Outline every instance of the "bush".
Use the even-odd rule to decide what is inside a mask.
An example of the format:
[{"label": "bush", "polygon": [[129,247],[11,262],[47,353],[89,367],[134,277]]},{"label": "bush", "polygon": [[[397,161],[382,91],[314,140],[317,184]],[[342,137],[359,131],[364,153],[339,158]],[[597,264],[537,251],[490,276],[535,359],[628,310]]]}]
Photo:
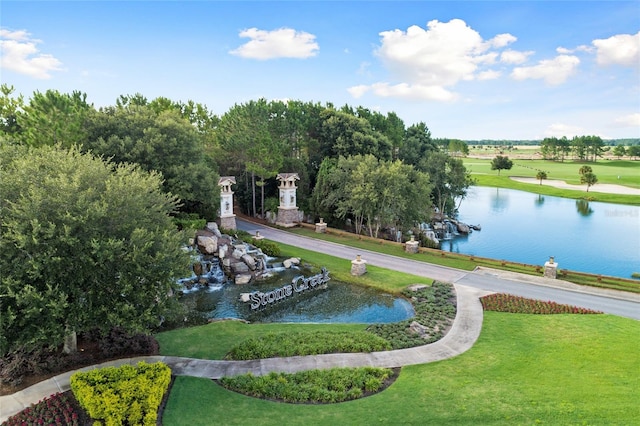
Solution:
[{"label": "bush", "polygon": [[272,372],[265,376],[256,376],[249,374],[239,376],[222,378],[218,382],[225,388],[254,397],[297,403],[336,403],[356,399],[366,395],[378,392],[385,388],[396,376],[393,370],[385,368],[364,367],[362,368],[336,368],[324,370],[311,370],[293,374]]},{"label": "bush", "polygon": [[13,416],[8,418],[7,421],[3,422],[1,426],[43,425],[58,425],[77,426],[81,424],[81,417],[71,398],[61,393],[57,393],[42,400],[28,408]]},{"label": "bush", "polygon": [[171,379],[171,371],[167,365],[159,362],[151,364],[140,362],[136,366],[124,365],[120,367],[108,367],[87,372],[79,372],[71,375],[71,388],[77,400],[92,418],[97,420],[99,425],[103,421],[107,426],[114,425],[130,424],[155,426],[157,422],[157,414],[163,397],[169,386]]},{"label": "bush", "polygon": [[225,358],[236,360],[245,360],[275,357],[312,355],[328,353],[349,353],[383,351],[391,349],[391,345],[385,339],[368,332],[298,332],[296,333],[268,333],[258,338],[251,338],[232,348]]},{"label": "bush", "polygon": [[206,225],[206,220],[201,218],[198,214],[194,213],[190,213],[188,214],[182,213],[172,219],[178,229],[183,230],[196,230],[203,229]]},{"label": "bush", "polygon": [[250,243],[261,250],[264,254],[271,257],[279,257],[281,253],[280,247],[275,243],[271,241],[265,240],[254,240]]}]

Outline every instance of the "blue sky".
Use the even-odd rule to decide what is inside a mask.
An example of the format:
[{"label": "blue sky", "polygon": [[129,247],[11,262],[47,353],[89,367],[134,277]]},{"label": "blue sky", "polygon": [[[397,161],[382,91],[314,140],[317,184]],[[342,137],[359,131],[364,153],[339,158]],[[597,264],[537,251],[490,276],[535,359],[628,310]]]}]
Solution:
[{"label": "blue sky", "polygon": [[443,2],[421,1],[319,1],[258,2],[192,1],[175,2],[141,1],[107,1],[36,2],[3,0],[0,6],[1,80],[29,99],[34,91],[85,92],[96,107],[114,105],[119,95],[141,93],[150,100],[161,95],[176,101],[194,100],[220,116],[232,106],[254,99],[290,99],[364,107],[384,113],[395,112],[409,125],[424,121],[434,137],[468,139],[540,139],[550,136],[596,135],[606,138],[640,138],[640,1],[553,1]]}]

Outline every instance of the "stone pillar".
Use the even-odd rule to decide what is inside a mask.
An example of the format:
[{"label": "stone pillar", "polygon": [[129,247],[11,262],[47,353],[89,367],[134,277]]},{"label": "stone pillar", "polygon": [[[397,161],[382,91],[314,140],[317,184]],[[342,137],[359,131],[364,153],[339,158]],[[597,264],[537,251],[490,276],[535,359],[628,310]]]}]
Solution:
[{"label": "stone pillar", "polygon": [[549,278],[556,279],[557,275],[557,273],[558,263],[555,262],[553,256],[551,256],[549,260],[545,263],[544,268],[544,276],[545,278]]},{"label": "stone pillar", "polygon": [[264,236],[260,235],[260,232],[258,231],[257,230],[254,237],[253,235],[253,240],[259,240],[257,241],[264,239]]},{"label": "stone pillar", "polygon": [[356,259],[352,261],[351,260],[352,265],[351,270],[351,275],[358,276],[362,275],[366,273],[366,264],[367,262],[361,258],[361,255],[357,255]]},{"label": "stone pillar", "polygon": [[315,232],[318,233],[326,233],[327,225],[327,224],[323,222],[323,217],[322,219],[321,217],[319,222],[315,224]]},{"label": "stone pillar", "polygon": [[411,253],[413,254],[418,253],[419,243],[419,242],[415,240],[414,236],[412,234],[410,241],[405,242],[405,250],[407,253]]},{"label": "stone pillar", "polygon": [[220,177],[218,184],[221,188],[220,209],[220,228],[231,230],[236,230],[236,222],[235,215],[233,212],[233,192],[230,186],[236,183],[235,177],[231,176]]},{"label": "stone pillar", "polygon": [[276,221],[276,225],[284,227],[292,227],[296,225],[298,221],[298,208],[296,204],[296,186],[295,181],[300,179],[297,173],[282,173],[277,175],[277,179],[280,181],[279,192],[279,199],[280,203],[278,209],[278,213]]}]

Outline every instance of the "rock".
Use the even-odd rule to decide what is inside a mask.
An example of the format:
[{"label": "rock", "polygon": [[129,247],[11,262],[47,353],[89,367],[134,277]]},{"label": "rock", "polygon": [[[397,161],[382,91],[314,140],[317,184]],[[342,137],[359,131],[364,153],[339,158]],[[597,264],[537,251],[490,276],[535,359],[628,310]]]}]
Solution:
[{"label": "rock", "polygon": [[239,250],[236,248],[232,251],[231,256],[231,257],[235,259],[240,260],[245,253],[244,252],[244,251]]},{"label": "rock", "polygon": [[417,334],[422,337],[424,337],[429,334],[428,333],[428,328],[422,325],[416,321],[414,321],[410,324],[409,329],[411,333]]},{"label": "rock", "polygon": [[201,235],[197,237],[197,241],[198,249],[201,253],[210,255],[215,253],[217,251],[218,247],[217,241],[217,237],[213,236],[203,236]]},{"label": "rock", "polygon": [[456,223],[456,224],[458,232],[465,234],[469,234],[470,233],[470,229],[469,226],[463,223],[459,222]]},{"label": "rock", "polygon": [[206,229],[210,231],[218,238],[220,238],[222,235],[218,227],[217,223],[213,222],[208,222],[206,226]]},{"label": "rock", "polygon": [[231,266],[232,271],[236,274],[240,274],[249,272],[249,266],[242,262],[235,262],[237,263],[232,263]]},{"label": "rock", "polygon": [[235,277],[235,284],[238,285],[248,284],[251,280],[252,279],[252,275],[250,274],[237,274]]},{"label": "rock", "polygon": [[426,288],[428,288],[428,286],[423,284],[415,284],[408,287],[408,290],[413,291],[417,291]]},{"label": "rock", "polygon": [[224,244],[225,245],[219,245],[218,250],[218,256],[220,259],[224,259],[227,256],[228,252],[228,245]]},{"label": "rock", "polygon": [[249,254],[245,254],[243,255],[242,255],[241,259],[252,271],[257,269],[256,268],[257,264],[255,259],[250,255]]},{"label": "rock", "polygon": [[292,265],[296,265],[296,266],[300,264],[301,260],[302,259],[298,258],[293,257],[289,259],[291,261]]},{"label": "rock", "polygon": [[198,276],[202,275],[203,273],[203,265],[199,262],[197,262],[193,264],[192,268],[194,273]]},{"label": "rock", "polygon": [[240,293],[239,301],[244,302],[244,303],[249,302],[251,294],[252,293]]}]

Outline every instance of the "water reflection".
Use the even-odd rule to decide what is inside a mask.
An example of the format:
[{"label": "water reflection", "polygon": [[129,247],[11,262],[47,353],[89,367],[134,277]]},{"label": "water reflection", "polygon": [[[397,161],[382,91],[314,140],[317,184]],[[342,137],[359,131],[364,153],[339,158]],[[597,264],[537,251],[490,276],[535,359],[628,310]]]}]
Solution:
[{"label": "water reflection", "polygon": [[535,200],[535,204],[537,207],[541,207],[544,203],[545,199],[543,195],[539,193]]},{"label": "water reflection", "polygon": [[586,200],[580,199],[582,200],[576,200],[576,207],[577,211],[581,216],[586,217],[590,216],[594,212],[591,208],[588,201]]},{"label": "water reflection", "polygon": [[501,193],[501,188],[495,188],[495,192],[491,198],[491,210],[494,212],[501,212],[505,211],[508,207],[509,203],[509,197],[504,195],[504,193]]},{"label": "water reflection", "polygon": [[240,294],[256,291],[267,292],[290,282],[289,274],[273,283],[266,284],[236,285],[230,282],[185,293],[182,299],[187,306],[209,318],[238,318],[256,322],[304,322],[327,323],[387,323],[396,322],[411,318],[415,315],[412,304],[406,300],[374,289],[351,285],[331,280],[326,289],[318,289],[302,293],[262,310],[252,311],[248,303],[240,302]]}]

